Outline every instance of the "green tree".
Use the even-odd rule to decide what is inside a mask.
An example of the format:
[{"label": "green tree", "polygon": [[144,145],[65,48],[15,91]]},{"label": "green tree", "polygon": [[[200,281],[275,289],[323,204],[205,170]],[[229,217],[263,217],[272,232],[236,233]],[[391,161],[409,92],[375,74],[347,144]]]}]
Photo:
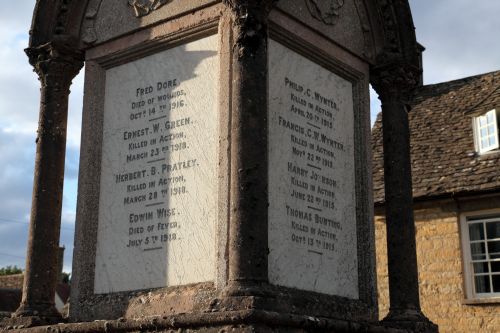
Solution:
[{"label": "green tree", "polygon": [[70,282],[71,274],[69,273],[63,272],[62,275],[62,282],[65,284],[69,284]]},{"label": "green tree", "polygon": [[0,268],[0,276],[7,275],[19,274],[22,273],[22,269],[14,265],[15,266],[9,266],[11,265],[4,267]]}]

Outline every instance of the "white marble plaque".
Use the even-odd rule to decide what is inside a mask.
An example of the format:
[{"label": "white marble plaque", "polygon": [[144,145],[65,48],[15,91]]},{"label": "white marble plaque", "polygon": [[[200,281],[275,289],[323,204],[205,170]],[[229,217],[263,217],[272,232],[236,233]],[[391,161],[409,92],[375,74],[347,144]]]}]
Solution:
[{"label": "white marble plaque", "polygon": [[270,39],[269,46],[269,246],[269,279],[272,284],[355,299],[359,298],[355,202],[354,125],[352,84],[346,80],[280,44]]},{"label": "white marble plaque", "polygon": [[106,82],[97,250],[95,272],[95,293],[106,293],[214,281],[216,264],[215,251],[216,241],[218,137],[218,91],[219,69],[217,36],[212,36],[180,46],[107,70]]}]

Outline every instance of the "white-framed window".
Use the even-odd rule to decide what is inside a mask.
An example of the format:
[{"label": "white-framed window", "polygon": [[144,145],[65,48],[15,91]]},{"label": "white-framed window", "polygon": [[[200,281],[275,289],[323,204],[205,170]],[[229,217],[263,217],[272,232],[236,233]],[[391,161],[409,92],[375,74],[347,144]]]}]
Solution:
[{"label": "white-framed window", "polygon": [[468,213],[461,216],[461,226],[465,284],[466,292],[466,298],[470,300],[493,298],[500,298],[500,210],[488,211]]},{"label": "white-framed window", "polygon": [[476,150],[480,153],[484,153],[496,149],[500,148],[499,139],[499,128],[497,110],[494,109],[489,111],[482,115],[478,116],[474,118],[474,126],[475,140]]}]

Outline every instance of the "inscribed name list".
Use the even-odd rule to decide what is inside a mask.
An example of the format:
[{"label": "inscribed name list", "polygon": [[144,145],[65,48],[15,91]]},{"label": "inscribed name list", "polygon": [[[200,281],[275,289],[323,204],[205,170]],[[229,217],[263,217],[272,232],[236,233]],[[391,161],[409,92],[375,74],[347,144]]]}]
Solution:
[{"label": "inscribed name list", "polygon": [[97,251],[95,271],[95,293],[103,293],[136,290],[211,281],[215,280],[215,226],[217,215],[218,107],[218,36],[211,36],[118,66],[107,70],[104,115]]},{"label": "inscribed name list", "polygon": [[355,299],[359,298],[355,202],[354,124],[352,83],[280,44],[270,39],[269,46],[269,258],[269,279],[272,284]]}]

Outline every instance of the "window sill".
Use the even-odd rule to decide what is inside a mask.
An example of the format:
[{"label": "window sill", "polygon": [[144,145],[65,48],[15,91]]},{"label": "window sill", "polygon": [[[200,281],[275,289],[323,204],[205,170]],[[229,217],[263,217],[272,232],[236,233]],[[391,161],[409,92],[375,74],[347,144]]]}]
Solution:
[{"label": "window sill", "polygon": [[476,157],[486,157],[492,155],[494,155],[500,153],[500,149],[497,149],[499,148],[484,152],[475,152]]},{"label": "window sill", "polygon": [[486,298],[470,299],[466,299],[462,301],[462,304],[465,305],[500,305],[500,297],[492,297],[490,298]]}]

